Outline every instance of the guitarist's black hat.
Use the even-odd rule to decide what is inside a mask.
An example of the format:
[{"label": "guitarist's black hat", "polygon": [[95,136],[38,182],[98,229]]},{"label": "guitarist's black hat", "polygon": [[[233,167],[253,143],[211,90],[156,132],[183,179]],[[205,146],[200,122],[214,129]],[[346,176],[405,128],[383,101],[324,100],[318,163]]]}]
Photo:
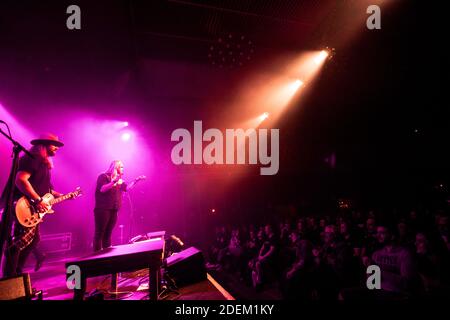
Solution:
[{"label": "guitarist's black hat", "polygon": [[33,145],[40,145],[38,144],[47,145],[53,145],[59,147],[65,146],[64,145],[59,139],[57,136],[51,133],[45,133],[47,134],[40,135],[40,137],[31,141],[30,143]]}]

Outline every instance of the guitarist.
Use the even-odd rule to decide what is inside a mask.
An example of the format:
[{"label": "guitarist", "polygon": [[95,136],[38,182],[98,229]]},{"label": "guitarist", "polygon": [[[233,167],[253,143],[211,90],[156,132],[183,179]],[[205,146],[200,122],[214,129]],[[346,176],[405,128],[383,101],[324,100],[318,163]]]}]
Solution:
[{"label": "guitarist", "polygon": [[[51,193],[56,197],[60,197],[62,194],[54,190],[51,181],[51,171],[53,168],[53,162],[51,158],[55,156],[58,149],[64,145],[55,134],[45,134],[36,139],[31,141],[32,146],[29,151],[33,155],[33,159],[27,155],[22,156],[19,161],[19,165],[15,180],[14,200],[16,201],[23,196],[27,197],[33,205],[37,212],[44,212],[48,209],[48,205],[43,202],[41,196],[47,193]],[[37,250],[36,247],[40,239],[39,230],[39,225],[29,228],[23,226],[15,220],[14,225],[14,235],[8,246],[6,253],[6,258],[3,275],[9,277],[20,275],[27,258],[31,252]],[[38,260],[37,264],[43,263]],[[41,254],[40,259],[44,259]]]},{"label": "guitarist", "polygon": [[107,171],[99,175],[97,180],[95,196],[95,207],[94,209],[95,225],[94,244],[93,242],[94,251],[98,251],[107,248],[111,246],[111,235],[117,221],[119,211],[122,205],[122,193],[127,191],[134,187],[137,182],[142,179],[141,177],[133,181],[128,186],[123,180],[124,167],[122,161],[118,160],[113,160]]}]

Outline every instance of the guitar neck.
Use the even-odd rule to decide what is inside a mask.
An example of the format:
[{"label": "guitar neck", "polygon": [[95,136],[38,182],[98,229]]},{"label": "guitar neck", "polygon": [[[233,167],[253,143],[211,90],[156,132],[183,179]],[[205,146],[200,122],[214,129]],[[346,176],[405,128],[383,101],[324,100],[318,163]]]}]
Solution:
[{"label": "guitar neck", "polygon": [[50,204],[53,205],[64,201],[72,197],[72,194],[70,193],[65,195],[64,195],[58,198],[56,198],[50,201]]}]

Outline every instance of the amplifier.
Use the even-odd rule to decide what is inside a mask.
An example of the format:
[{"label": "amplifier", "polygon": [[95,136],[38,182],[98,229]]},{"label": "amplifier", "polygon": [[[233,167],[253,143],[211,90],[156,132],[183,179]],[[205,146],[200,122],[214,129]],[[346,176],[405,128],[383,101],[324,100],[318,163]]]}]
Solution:
[{"label": "amplifier", "polygon": [[56,234],[49,234],[41,235],[41,240],[39,246],[42,251],[46,253],[54,253],[70,251],[72,248],[72,233],[58,233]]},{"label": "amplifier", "polygon": [[0,300],[9,300],[24,299],[31,298],[32,294],[32,291],[30,277],[28,273],[22,274],[24,275],[8,278],[0,279]]}]

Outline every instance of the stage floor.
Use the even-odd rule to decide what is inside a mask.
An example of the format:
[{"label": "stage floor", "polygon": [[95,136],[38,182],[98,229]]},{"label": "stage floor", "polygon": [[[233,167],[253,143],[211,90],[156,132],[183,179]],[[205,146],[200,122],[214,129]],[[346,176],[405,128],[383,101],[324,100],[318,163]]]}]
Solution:
[{"label": "stage floor", "polygon": [[[101,276],[88,279],[86,294],[94,298],[92,293],[99,293],[98,298],[102,297],[106,300],[144,300],[148,299],[148,279],[146,270],[138,270],[135,272],[129,272],[120,274],[117,288],[118,296],[114,297],[110,292],[111,276]],[[43,300],[71,300],[73,297],[73,291],[67,288],[66,283],[65,263],[74,257],[60,259],[49,261],[45,261],[41,269],[36,273],[31,266],[24,271],[30,274],[32,287],[38,290],[43,290]],[[209,273],[206,280],[179,288],[175,292],[171,290],[167,290],[160,294],[160,300],[235,300]]]}]

